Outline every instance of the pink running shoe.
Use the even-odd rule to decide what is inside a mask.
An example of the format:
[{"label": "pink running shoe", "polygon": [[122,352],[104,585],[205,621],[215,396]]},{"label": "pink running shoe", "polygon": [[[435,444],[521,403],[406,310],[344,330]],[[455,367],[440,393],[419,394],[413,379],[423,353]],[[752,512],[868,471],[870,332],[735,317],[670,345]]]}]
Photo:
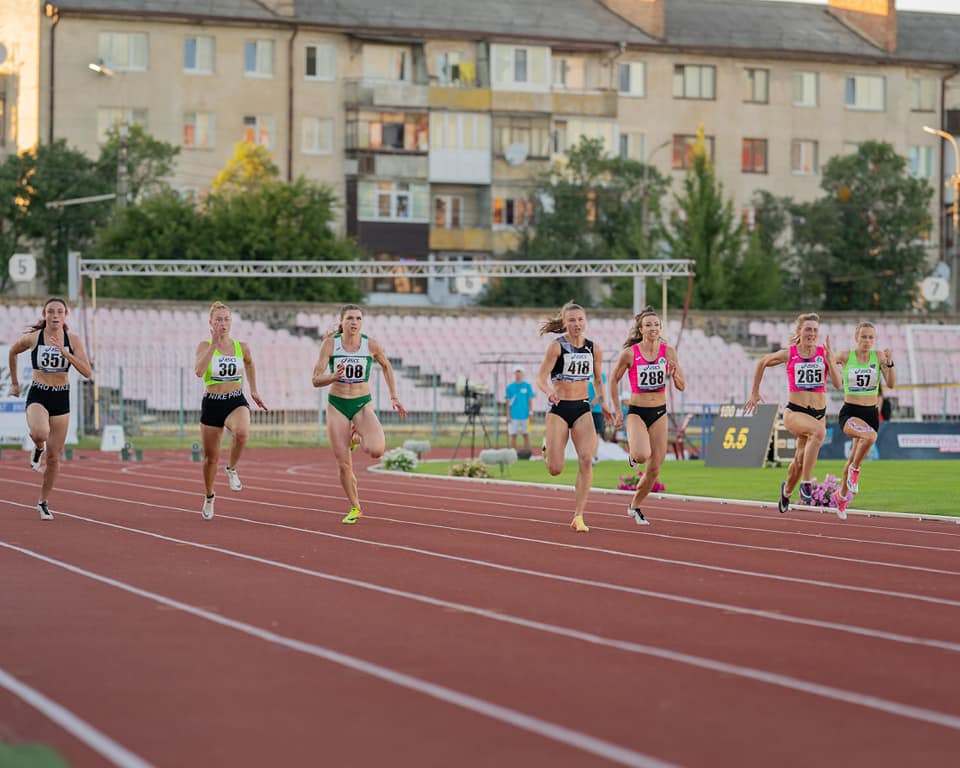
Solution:
[{"label": "pink running shoe", "polygon": [[846,512],[850,499],[839,494],[839,491],[834,491],[831,495],[831,503],[835,506],[838,518],[844,521],[847,517]]},{"label": "pink running shoe", "polygon": [[850,467],[847,474],[847,485],[850,493],[855,494],[859,493],[859,480],[860,468]]}]

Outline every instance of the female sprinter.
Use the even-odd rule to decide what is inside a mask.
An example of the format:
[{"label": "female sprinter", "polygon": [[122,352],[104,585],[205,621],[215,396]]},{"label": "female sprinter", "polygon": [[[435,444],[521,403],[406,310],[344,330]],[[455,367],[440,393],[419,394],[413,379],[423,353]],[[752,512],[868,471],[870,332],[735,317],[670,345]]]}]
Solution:
[{"label": "female sprinter", "polygon": [[[30,436],[35,446],[30,463],[32,469],[43,472],[41,495],[37,505],[41,520],[54,520],[48,506],[48,496],[52,490],[60,468],[60,457],[68,430],[70,408],[68,370],[72,364],[81,376],[90,378],[92,371],[81,341],[77,335],[69,335],[66,323],[68,309],[64,299],[52,297],[45,302],[40,320],[36,323],[9,348],[10,395],[19,398],[20,392],[17,363],[17,355],[31,349],[32,379],[26,401],[26,418]],[[41,469],[41,460],[46,454],[45,469]]]},{"label": "female sprinter", "polygon": [[757,365],[750,399],[744,404],[744,412],[750,414],[762,400],[759,390],[766,368],[782,364],[786,364],[789,389],[788,402],[783,414],[784,426],[797,438],[795,455],[788,469],[786,481],[782,484],[778,507],[781,514],[789,509],[790,497],[799,480],[801,501],[809,504],[812,500],[812,475],[820,447],[825,439],[826,381],[828,375],[835,388],[842,386],[839,371],[834,363],[828,336],[823,345],[818,344],[819,316],[813,313],[799,315],[789,347],[764,356]]},{"label": "female sprinter", "polygon": [[363,321],[363,310],[356,304],[347,304],[341,308],[339,325],[334,334],[328,336],[321,342],[319,357],[312,373],[313,387],[330,386],[326,415],[328,438],[338,465],[339,478],[350,505],[350,510],[341,522],[354,525],[362,517],[357,482],[353,469],[351,451],[357,444],[352,437],[352,428],[356,433],[356,440],[372,458],[379,458],[385,450],[385,436],[372,402],[369,379],[372,361],[376,360],[381,368],[390,393],[392,406],[403,419],[408,413],[398,398],[393,370],[381,344],[361,332]]},{"label": "female sprinter", "polygon": [[205,488],[205,497],[201,514],[206,521],[214,517],[214,482],[218,465],[224,427],[230,432],[232,437],[228,463],[225,469],[231,491],[241,491],[242,487],[237,471],[237,465],[248,438],[250,426],[250,406],[243,393],[243,380],[245,376],[249,381],[251,398],[262,410],[267,410],[258,393],[255,367],[248,345],[231,338],[230,334],[232,319],[230,307],[216,300],[210,307],[209,318],[211,338],[198,344],[195,355],[195,374],[203,379],[206,390],[201,403],[201,433],[204,459],[202,471]]},{"label": "female sprinter", "polygon": [[876,441],[879,424],[879,405],[881,374],[886,385],[891,388],[895,386],[895,375],[891,349],[884,349],[880,356],[874,348],[876,333],[875,326],[869,322],[860,322],[855,329],[855,348],[847,352],[838,353],[834,361],[841,367],[844,393],[844,403],[839,414],[839,425],[844,434],[852,440],[851,451],[845,466],[841,488],[831,496],[841,518],[845,518],[847,505],[859,488],[859,477],[861,464]]},{"label": "female sprinter", "polygon": [[592,481],[592,463],[596,449],[597,435],[591,413],[591,403],[588,397],[588,381],[592,379],[606,421],[611,424],[613,417],[606,405],[601,376],[602,353],[599,347],[585,337],[586,317],[584,309],[578,304],[567,302],[556,316],[545,321],[540,328],[540,335],[551,333],[563,334],[548,346],[537,379],[538,388],[547,396],[550,407],[546,416],[545,435],[546,452],[544,457],[550,474],[556,476],[563,470],[565,446],[571,434],[578,458],[578,470],[575,488],[575,513],[570,526],[577,532],[589,532],[583,518],[587,497]]},{"label": "female sprinter", "polygon": [[627,509],[628,513],[639,526],[649,524],[639,507],[656,482],[667,451],[668,432],[666,398],[667,379],[671,379],[678,390],[683,391],[685,384],[676,351],[661,338],[661,322],[654,309],[648,306],[635,317],[633,326],[620,354],[611,378],[610,391],[612,406],[619,427],[623,419],[620,408],[619,381],[628,370],[631,390],[626,426],[631,467],[641,464],[646,464],[646,470]]}]

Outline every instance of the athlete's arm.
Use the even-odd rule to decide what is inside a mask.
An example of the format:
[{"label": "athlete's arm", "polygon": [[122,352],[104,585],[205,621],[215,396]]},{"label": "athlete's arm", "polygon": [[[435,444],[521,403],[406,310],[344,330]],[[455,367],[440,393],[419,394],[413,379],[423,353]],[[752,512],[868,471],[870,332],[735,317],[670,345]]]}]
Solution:
[{"label": "athlete's arm", "polygon": [[369,347],[371,355],[380,365],[391,396],[391,405],[397,411],[401,418],[407,417],[407,411],[401,403],[397,395],[394,373],[391,365],[381,345],[373,339],[368,339]]},{"label": "athlete's arm", "polygon": [[216,350],[216,347],[213,340],[209,341],[203,341],[198,344],[195,355],[195,373],[197,377],[202,378],[206,370],[209,365]]},{"label": "athlete's arm", "polygon": [[326,373],[333,350],[333,346],[334,342],[332,337],[327,337],[322,342],[320,346],[319,356],[312,373],[312,383],[314,387],[318,388],[330,385],[343,375],[345,366],[342,362],[339,364],[333,373]]},{"label": "athlete's arm", "polygon": [[675,348],[668,346],[666,350],[666,355],[668,363],[668,375],[672,377],[675,388],[679,391],[684,391],[685,387],[685,381],[682,370],[679,365],[678,357]]},{"label": "athlete's arm", "polygon": [[256,382],[256,372],[251,352],[247,344],[241,342],[241,350],[243,355],[244,367],[244,374],[248,379],[250,387],[251,397],[258,406],[264,410],[268,410],[264,403],[260,398]]},{"label": "athlete's arm", "polygon": [[560,350],[559,342],[554,341],[550,343],[547,349],[537,377],[537,386],[547,397],[549,403],[556,404],[559,400],[559,398],[549,382],[549,376],[559,356]]},{"label": "athlete's arm", "polygon": [[765,356],[758,362],[755,373],[751,397],[744,405],[744,412],[748,414],[752,412],[760,402],[764,402],[759,391],[763,376],[766,368],[782,364],[786,364],[789,358],[789,348],[785,348],[775,352],[771,353]]},{"label": "athlete's arm", "polygon": [[20,387],[18,376],[17,358],[19,354],[35,346],[39,336],[39,331],[33,331],[23,335],[10,347],[8,357],[8,368],[10,379],[10,393],[12,397],[20,397]]},{"label": "athlete's arm", "polygon": [[890,388],[895,388],[895,382],[896,378],[892,356],[892,351],[887,348],[882,351],[881,365],[882,371],[886,385]]},{"label": "athlete's arm", "polygon": [[608,383],[610,392],[611,406],[614,413],[615,422],[617,426],[621,426],[623,418],[620,401],[619,390],[620,381],[632,362],[633,353],[632,348],[627,347],[620,352],[615,366],[610,376]]}]

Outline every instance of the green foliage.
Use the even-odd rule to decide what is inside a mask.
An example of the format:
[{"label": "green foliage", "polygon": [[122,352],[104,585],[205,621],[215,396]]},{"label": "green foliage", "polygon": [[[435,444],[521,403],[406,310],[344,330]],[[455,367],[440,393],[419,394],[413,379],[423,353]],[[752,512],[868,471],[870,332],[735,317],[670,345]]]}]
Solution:
[{"label": "green foliage", "polygon": [[[247,190],[237,188],[228,195],[210,195],[205,209],[196,209],[171,193],[158,195],[119,212],[110,225],[100,232],[93,254],[96,258],[178,259],[279,261],[356,259],[357,251],[352,241],[337,238],[330,228],[335,202],[334,194],[326,187],[301,178],[291,183],[270,181]],[[302,280],[223,277],[203,280],[174,277],[125,278],[101,280],[103,296],[154,297],[207,300],[213,291],[225,301],[252,300],[357,301],[363,296],[355,281],[314,279]]]},{"label": "green foliage", "polygon": [[[523,230],[519,247],[505,258],[548,261],[650,258],[661,235],[660,204],[669,182],[653,168],[634,161],[606,156],[602,141],[583,137],[578,145],[567,151],[565,161],[555,164],[551,172],[539,180],[530,198],[535,210],[535,226]],[[604,292],[596,284],[587,286],[582,278],[542,278],[535,280],[494,280],[479,302],[491,306],[558,306],[572,297],[585,304],[593,303],[590,292],[596,295]],[[622,298],[620,284],[633,282],[619,280],[613,292],[619,305],[630,306],[631,300]],[[645,210],[652,224],[644,231],[643,216]]]},{"label": "green foliage", "polygon": [[402,447],[398,447],[384,453],[381,460],[384,469],[395,471],[411,472],[416,469],[418,461],[415,453]]},{"label": "green foliage", "polygon": [[834,157],[824,166],[821,186],[825,194],[814,202],[794,205],[795,291],[804,295],[809,309],[894,311],[911,309],[918,281],[924,276],[926,258],[920,240],[931,224],[929,205],[933,191],[924,179],[908,176],[906,160],[888,143],[869,141],[861,144],[856,153]]},{"label": "green foliage", "polygon": [[479,461],[468,461],[463,463],[452,464],[449,468],[448,472],[449,476],[480,478],[490,478],[491,476],[489,469],[486,465]]},{"label": "green foliage", "polygon": [[[181,148],[157,139],[146,133],[140,124],[132,124],[127,129],[126,147],[127,155],[127,184],[129,200],[139,200],[147,196],[159,193],[168,189],[165,179],[173,173],[175,160]],[[107,188],[113,188],[117,185],[118,157],[122,141],[119,126],[114,126],[108,131],[105,142],[101,145],[99,158],[96,163],[96,170]]]},{"label": "green foliage", "polygon": [[754,273],[759,253],[755,254],[748,269],[745,270],[741,257],[744,227],[735,214],[731,199],[724,200],[723,189],[706,154],[701,132],[700,138],[693,152],[692,163],[683,181],[683,192],[675,198],[681,213],[673,216],[667,239],[674,259],[687,259],[695,262],[696,278],[693,285],[692,306],[699,309],[725,309],[734,306],[733,301],[754,292],[755,287],[744,282]]}]

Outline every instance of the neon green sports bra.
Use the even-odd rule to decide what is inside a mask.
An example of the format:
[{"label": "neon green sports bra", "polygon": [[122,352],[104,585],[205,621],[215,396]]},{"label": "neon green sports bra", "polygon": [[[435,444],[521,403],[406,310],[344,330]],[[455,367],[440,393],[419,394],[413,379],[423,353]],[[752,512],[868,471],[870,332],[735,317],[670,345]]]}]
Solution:
[{"label": "neon green sports bra", "polygon": [[[215,350],[214,354],[204,374],[204,385],[209,386],[214,384],[238,382],[242,382],[244,370],[243,355],[240,341],[234,340],[234,355],[222,355],[219,350]],[[212,344],[212,339],[208,340]]]}]

